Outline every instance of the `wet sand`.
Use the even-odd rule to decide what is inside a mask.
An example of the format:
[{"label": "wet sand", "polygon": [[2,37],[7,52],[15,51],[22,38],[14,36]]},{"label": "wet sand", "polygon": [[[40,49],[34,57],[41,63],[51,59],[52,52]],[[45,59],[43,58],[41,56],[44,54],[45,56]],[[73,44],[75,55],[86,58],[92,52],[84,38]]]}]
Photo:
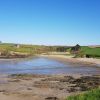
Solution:
[{"label": "wet sand", "polygon": [[43,57],[48,57],[49,58],[58,60],[64,62],[69,63],[67,62],[71,63],[76,64],[74,63],[81,64],[83,63],[84,64],[94,65],[100,67],[100,59],[92,58],[73,58],[73,56],[57,55],[40,55]]},{"label": "wet sand", "polygon": [[[14,74],[10,75],[4,74],[0,74],[0,100],[65,100],[67,96],[84,92],[95,88],[99,88],[100,86],[100,74],[91,75],[75,74],[60,74],[52,75],[28,74]],[[64,63],[66,63],[66,59],[67,61],[67,62],[75,64],[77,63],[79,64],[83,64],[81,63],[87,64],[91,67],[93,65],[95,65],[95,63],[92,63],[81,60],[83,61],[81,61],[77,59],[71,58],[73,57],[57,56],[46,56],[44,57],[49,57],[50,59],[54,59],[60,61]]]},{"label": "wet sand", "polygon": [[98,88],[100,85],[100,77],[99,75],[95,76],[90,76],[74,75],[68,76],[70,75],[46,75],[28,74],[14,74],[12,75],[7,75],[9,76],[3,75],[1,75],[0,78],[1,82],[0,83],[0,100],[65,100],[66,97],[70,95],[80,93],[91,89]]}]

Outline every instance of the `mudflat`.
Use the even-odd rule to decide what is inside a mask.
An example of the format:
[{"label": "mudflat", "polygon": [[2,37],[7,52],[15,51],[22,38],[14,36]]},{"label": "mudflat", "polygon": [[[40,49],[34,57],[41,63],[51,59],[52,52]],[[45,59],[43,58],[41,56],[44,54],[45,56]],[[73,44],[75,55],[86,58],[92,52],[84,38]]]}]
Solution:
[{"label": "mudflat", "polygon": [[93,64],[98,66],[99,68],[100,66],[100,59],[92,58],[73,58],[73,56],[59,55],[41,55],[42,57],[46,57],[54,59],[65,62],[66,60],[67,64],[69,62],[73,63],[77,63],[82,64],[82,63],[86,64],[90,64],[93,65]]},{"label": "mudflat", "polygon": [[[95,72],[95,74],[81,74],[77,73],[65,74],[45,74],[33,74],[29,73],[25,74],[9,74],[11,75],[5,74],[0,74],[0,100],[65,100],[67,96],[84,92],[92,89],[99,88],[100,86],[100,76],[99,74]],[[44,57],[48,57],[51,59],[54,59],[61,62],[66,63],[71,63],[76,64],[77,62],[80,66],[83,63],[91,67],[92,64],[95,68],[96,67],[94,63],[91,63],[83,61],[83,60],[81,61],[77,59],[71,58],[73,57],[57,56],[58,55],[54,56],[50,55],[51,56],[46,56]],[[49,61],[49,60],[47,60],[43,58],[39,58],[38,61]],[[59,63],[54,61],[53,65],[54,64],[58,64],[59,66]],[[46,64],[44,62],[42,66]],[[100,70],[99,67],[98,70]],[[73,68],[72,66],[71,68]],[[50,72],[50,69],[49,70]]]},{"label": "mudflat", "polygon": [[30,74],[14,74],[10,75],[1,75],[0,78],[0,100],[65,100],[66,97],[70,95],[80,93],[91,89],[98,88],[100,85],[100,77],[99,75],[93,76],[94,75],[88,76],[78,75],[62,75],[64,74],[58,75],[48,75]]}]

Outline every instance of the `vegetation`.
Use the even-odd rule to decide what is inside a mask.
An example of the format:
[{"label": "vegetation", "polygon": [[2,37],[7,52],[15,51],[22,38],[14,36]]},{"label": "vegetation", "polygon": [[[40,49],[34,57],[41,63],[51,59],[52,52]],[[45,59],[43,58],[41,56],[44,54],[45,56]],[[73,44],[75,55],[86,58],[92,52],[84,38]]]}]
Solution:
[{"label": "vegetation", "polygon": [[100,100],[100,89],[95,89],[93,90],[92,90],[83,94],[81,94],[74,96],[70,96],[65,100]]},{"label": "vegetation", "polygon": [[90,57],[94,57],[99,58],[100,56],[100,47],[96,48],[97,47],[93,48],[92,48],[84,46],[82,48],[81,46],[81,51],[83,51],[85,55],[88,55]]},{"label": "vegetation", "polygon": [[12,52],[16,52],[18,56],[18,53],[27,53],[29,55],[39,54],[43,53],[54,52],[65,52],[67,48],[68,49],[70,47],[64,46],[51,46],[37,45],[27,45],[19,44],[5,43],[0,43],[0,56],[2,52],[2,55],[7,57],[12,54],[10,53]]},{"label": "vegetation", "polygon": [[95,47],[81,46],[77,45],[75,46],[70,49],[69,49],[72,54],[75,54],[75,57],[81,57],[94,58],[100,58],[100,47]]},{"label": "vegetation", "polygon": [[43,53],[47,53],[48,55],[48,52],[64,52],[68,51],[66,52],[71,52],[71,54],[75,54],[76,56],[74,57],[83,57],[85,56],[91,58],[91,57],[94,58],[100,58],[100,47],[96,48],[98,47],[91,48],[87,46],[81,46],[77,45],[73,47],[63,46],[51,46],[37,45],[26,45],[20,44],[19,48],[18,46],[17,48],[16,44],[8,43],[0,43],[0,53],[1,51],[3,55],[8,56],[9,56],[10,52],[13,51],[13,52],[26,53],[30,55],[38,54]]}]

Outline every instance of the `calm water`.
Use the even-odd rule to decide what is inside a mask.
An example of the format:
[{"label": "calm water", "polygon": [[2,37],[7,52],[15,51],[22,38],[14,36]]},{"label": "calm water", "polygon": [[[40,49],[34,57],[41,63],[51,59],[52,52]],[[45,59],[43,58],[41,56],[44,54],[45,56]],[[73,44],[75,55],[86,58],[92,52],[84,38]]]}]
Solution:
[{"label": "calm water", "polygon": [[71,63],[65,64],[56,60],[49,59],[41,57],[37,57],[37,58],[26,60],[0,60],[0,74],[9,74],[22,73],[26,73],[41,74],[63,74],[67,73],[68,74],[72,73],[76,74],[74,73],[87,74],[99,74],[100,72],[100,68],[98,68],[94,66],[91,67],[87,65],[69,64]]}]

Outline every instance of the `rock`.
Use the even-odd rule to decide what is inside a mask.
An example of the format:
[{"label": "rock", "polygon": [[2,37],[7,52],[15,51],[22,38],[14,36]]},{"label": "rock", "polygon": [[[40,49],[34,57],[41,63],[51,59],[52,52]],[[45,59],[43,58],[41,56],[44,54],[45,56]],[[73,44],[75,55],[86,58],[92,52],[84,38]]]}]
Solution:
[{"label": "rock", "polygon": [[20,82],[20,80],[18,79],[13,79],[11,80],[7,81],[9,82]]},{"label": "rock", "polygon": [[32,90],[32,88],[27,88],[27,90]]},{"label": "rock", "polygon": [[0,92],[6,92],[6,90],[0,90]]},{"label": "rock", "polygon": [[[74,87],[77,91],[81,90],[79,91],[85,91],[96,88],[99,86],[100,86],[100,78],[98,77],[88,76],[84,76],[77,79],[73,79],[75,80],[68,82],[72,84],[76,84],[73,88],[74,90]],[[79,86],[80,89],[78,89]]]},{"label": "rock", "polygon": [[60,100],[56,97],[48,97],[46,98],[44,99],[46,100]]}]

